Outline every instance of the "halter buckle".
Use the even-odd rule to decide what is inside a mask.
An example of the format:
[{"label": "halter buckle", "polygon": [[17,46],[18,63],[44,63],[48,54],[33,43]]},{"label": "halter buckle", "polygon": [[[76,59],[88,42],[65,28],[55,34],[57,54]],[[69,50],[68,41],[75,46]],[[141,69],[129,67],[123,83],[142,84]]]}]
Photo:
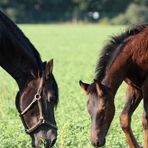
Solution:
[{"label": "halter buckle", "polygon": [[37,93],[37,95],[36,93],[34,97],[36,100],[40,100],[41,99],[41,95]]}]

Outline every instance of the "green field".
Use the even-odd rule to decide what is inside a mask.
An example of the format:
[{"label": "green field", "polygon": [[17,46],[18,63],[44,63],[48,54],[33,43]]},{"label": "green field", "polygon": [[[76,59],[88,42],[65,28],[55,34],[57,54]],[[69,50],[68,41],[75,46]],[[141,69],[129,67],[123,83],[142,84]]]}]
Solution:
[{"label": "green field", "polygon": [[[86,105],[87,99],[84,93],[80,88],[78,83],[80,79],[86,82],[90,82],[93,80],[96,63],[99,56],[99,52],[102,47],[112,35],[113,35],[124,30],[125,26],[114,26],[86,25],[76,25],[67,24],[63,25],[19,25],[23,31],[39,51],[43,60],[48,60],[54,57],[54,74],[59,86],[60,101],[56,111],[56,120],[59,128],[58,133],[58,139],[54,148],[92,148],[89,140],[90,134],[90,118],[87,112]],[[25,134],[24,129],[15,107],[15,98],[16,92],[18,88],[14,80],[1,68],[0,73],[0,142],[0,148],[26,148],[30,147],[31,140],[29,136]],[[106,141],[106,148],[124,148],[128,147],[128,146],[123,133],[120,127],[119,120],[119,116],[124,104],[125,88],[125,83],[119,89],[115,99],[116,109],[116,113],[110,129],[107,136]],[[139,107],[136,111],[133,116],[133,121],[132,126],[135,134],[138,139],[138,141],[142,146],[143,140],[143,130],[141,125],[142,107],[142,102]]]}]

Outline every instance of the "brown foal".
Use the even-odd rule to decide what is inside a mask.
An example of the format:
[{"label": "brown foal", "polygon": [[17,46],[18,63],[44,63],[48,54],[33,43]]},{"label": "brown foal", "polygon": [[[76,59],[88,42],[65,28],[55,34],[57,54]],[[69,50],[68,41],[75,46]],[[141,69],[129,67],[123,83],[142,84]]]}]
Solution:
[{"label": "brown foal", "polygon": [[144,107],[142,123],[144,131],[144,148],[148,148],[148,92],[147,94],[148,88],[148,24],[143,25],[135,26],[120,35],[112,37],[112,40],[103,48],[101,56],[97,64],[96,69],[96,76],[94,82],[90,84],[87,84],[80,81],[80,85],[89,97],[87,105],[88,111],[91,117],[91,142],[95,147],[99,147],[105,144],[105,138],[109,128],[114,116],[115,110],[114,101],[114,97],[119,87],[124,80],[127,84],[126,101],[123,111],[120,116],[120,123],[128,142],[130,148],[136,148],[140,147],[133,134],[131,127],[131,118],[133,113],[139,104],[143,97],[143,109]]}]

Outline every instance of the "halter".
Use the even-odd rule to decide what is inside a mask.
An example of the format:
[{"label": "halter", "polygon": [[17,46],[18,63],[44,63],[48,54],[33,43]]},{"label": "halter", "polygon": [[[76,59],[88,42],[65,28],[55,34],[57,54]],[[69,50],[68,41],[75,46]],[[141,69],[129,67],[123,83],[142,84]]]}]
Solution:
[{"label": "halter", "polygon": [[28,126],[27,128],[27,125],[25,125],[26,127],[25,130],[27,134],[29,134],[36,130],[36,129],[42,125],[45,125],[51,127],[55,129],[57,129],[57,126],[56,125],[51,123],[52,122],[47,121],[43,115],[43,110],[41,100],[42,100],[41,95],[43,82],[43,78],[42,77],[37,91],[37,92],[34,96],[33,100],[32,101],[20,114],[21,119],[24,121],[25,121],[23,118],[23,116],[31,107],[35,102],[37,102],[39,110],[40,115],[39,120],[36,124],[29,128]]}]

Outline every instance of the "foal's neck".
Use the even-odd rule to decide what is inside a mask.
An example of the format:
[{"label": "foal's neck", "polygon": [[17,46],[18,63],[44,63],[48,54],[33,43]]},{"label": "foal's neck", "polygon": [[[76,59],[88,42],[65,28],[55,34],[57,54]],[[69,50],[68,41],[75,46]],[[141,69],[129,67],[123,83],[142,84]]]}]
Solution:
[{"label": "foal's neck", "polygon": [[109,88],[109,89],[111,92],[114,97],[119,87],[125,78],[129,68],[130,64],[128,61],[129,57],[129,55],[125,52],[122,53],[122,50],[121,52],[116,59],[113,59],[112,61],[106,68],[104,79],[102,80],[102,84]]},{"label": "foal's neck", "polygon": [[114,97],[119,87],[124,79],[124,75],[125,77],[124,72],[122,73],[120,73],[120,75],[115,72],[116,73],[107,74],[103,80],[102,79],[102,84],[108,88],[110,88],[107,90],[110,90],[112,95],[114,96],[112,97]]}]

